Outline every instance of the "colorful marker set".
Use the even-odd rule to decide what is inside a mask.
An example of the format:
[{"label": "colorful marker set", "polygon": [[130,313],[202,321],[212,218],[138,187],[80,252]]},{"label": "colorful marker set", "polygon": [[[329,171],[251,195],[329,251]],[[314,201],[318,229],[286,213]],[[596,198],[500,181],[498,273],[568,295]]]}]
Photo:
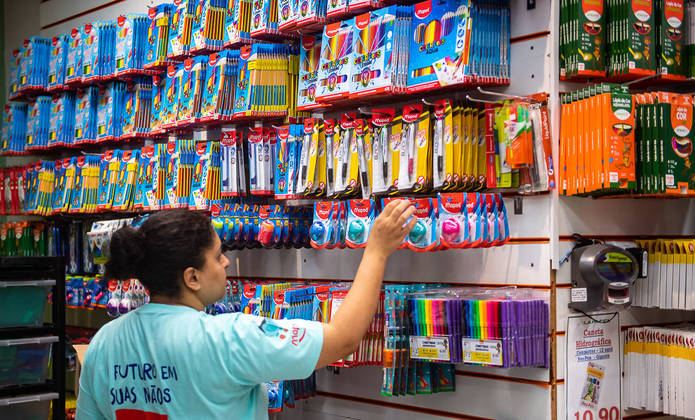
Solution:
[{"label": "colorful marker set", "polygon": [[549,327],[549,306],[542,298],[534,297],[539,294],[529,290],[517,290],[504,297],[489,296],[475,297],[486,293],[452,289],[408,295],[408,304],[410,315],[410,358],[438,362],[446,362],[505,367],[549,367],[548,331]]},{"label": "colorful marker set", "polygon": [[2,126],[2,136],[0,140],[0,152],[3,154],[17,154],[25,152],[26,142],[27,118],[27,105],[20,103],[8,103],[3,107]]},{"label": "colorful marker set", "polygon": [[560,79],[565,80],[607,77],[617,81],[655,75],[666,80],[684,80],[695,75],[690,70],[691,28],[687,24],[691,7],[686,0],[668,0],[646,1],[632,0],[620,2],[601,1],[586,3],[569,0],[562,2],[560,12]]},{"label": "colorful marker set", "polygon": [[309,247],[308,231],[311,220],[309,210],[297,207],[289,207],[277,205],[258,205],[249,200],[239,201],[224,200],[221,204],[216,204],[211,207],[213,227],[224,244],[230,249],[261,248],[296,248]]},{"label": "colorful marker set", "polygon": [[418,291],[423,291],[442,287],[436,284],[405,284],[403,285],[385,285],[384,325],[383,376],[381,394],[388,396],[399,396],[445,392],[455,392],[456,384],[455,365],[446,363],[432,363],[411,358],[410,339],[412,324],[410,320],[409,299],[408,294]]}]

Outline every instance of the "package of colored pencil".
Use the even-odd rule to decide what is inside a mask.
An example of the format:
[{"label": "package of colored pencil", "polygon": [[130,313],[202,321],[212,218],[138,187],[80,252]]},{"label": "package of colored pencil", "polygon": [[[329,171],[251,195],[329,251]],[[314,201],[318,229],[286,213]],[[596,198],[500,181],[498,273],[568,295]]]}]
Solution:
[{"label": "package of colored pencil", "polygon": [[296,29],[306,29],[304,30],[318,29],[326,22],[327,8],[327,0],[298,0],[298,6],[294,9],[299,11],[296,20]]},{"label": "package of colored pencil", "polygon": [[83,61],[83,51],[82,28],[73,28],[68,36],[68,45],[66,61],[65,83],[69,85],[72,84],[77,84],[81,83],[83,67],[82,63]]},{"label": "package of colored pencil", "polygon": [[193,54],[199,54],[205,52],[218,51],[222,49],[224,33],[224,23],[225,15],[229,0],[196,0],[196,5],[195,16],[192,29],[191,44],[190,52]]},{"label": "package of colored pencil", "polygon": [[68,42],[68,35],[64,34],[59,36],[54,37],[51,41],[49,62],[47,90],[50,92],[63,89],[65,81],[67,64]]},{"label": "package of colored pencil", "polygon": [[179,61],[186,57],[189,53],[190,49],[193,22],[195,17],[196,0],[174,0],[174,3],[177,7],[170,20],[169,35],[169,46],[167,55],[167,59]]},{"label": "package of colored pencil", "polygon": [[19,74],[21,63],[21,57],[19,49],[14,49],[11,54],[10,60],[8,64],[9,70],[8,85],[9,83],[8,96],[8,100],[13,100],[17,98],[19,94]]},{"label": "package of colored pencil", "polygon": [[316,98],[319,102],[339,99],[348,97],[350,92],[349,78],[353,73],[353,60],[351,60],[353,46],[354,18],[346,21],[338,22],[325,26],[322,38]]},{"label": "package of colored pencil", "polygon": [[180,94],[178,101],[178,110],[176,122],[177,125],[185,125],[195,123],[200,121],[204,81],[207,64],[209,60],[209,56],[198,56],[184,60]]},{"label": "package of colored pencil", "polygon": [[23,153],[27,145],[26,139],[27,137],[27,105],[22,103],[7,103],[3,109],[2,130],[2,137],[0,140],[1,145],[0,150],[1,154],[16,154]]},{"label": "package of colored pencil", "polygon": [[113,73],[113,69],[106,66],[110,63],[106,57],[113,56],[113,33],[115,24],[112,22],[95,22],[86,24],[82,29],[81,38],[83,49],[81,79],[82,83],[90,83],[94,81],[100,80]]},{"label": "package of colored pencil", "polygon": [[122,116],[126,86],[124,82],[115,81],[99,87],[97,111],[97,141],[100,142],[113,140],[121,136],[122,132]]},{"label": "package of colored pencil", "polygon": [[121,139],[130,138],[143,136],[149,134],[152,89],[151,78],[146,76],[140,76],[126,82],[126,89],[124,93],[124,108],[121,112],[122,126],[122,130]]},{"label": "package of colored pencil", "polygon": [[147,37],[148,17],[143,14],[130,14],[118,16],[116,23],[115,64],[115,76],[121,76],[131,74],[138,74],[142,73],[145,60]]},{"label": "package of colored pencil", "polygon": [[232,66],[230,56],[238,55],[238,51],[229,51],[225,50],[218,53],[212,53],[208,58],[206,65],[204,79],[204,84],[202,90],[202,101],[200,107],[200,121],[206,121],[223,120],[225,113],[225,109],[229,101],[228,95],[233,95],[233,90],[235,85],[230,74],[230,66]]},{"label": "package of colored pencil", "polygon": [[163,127],[162,128],[163,123],[165,103],[164,104],[167,78],[160,75],[157,75],[152,77],[152,96],[150,116],[151,120],[149,127],[149,133],[152,137],[166,133]]},{"label": "package of colored pencil", "polygon": [[48,135],[48,147],[63,146],[72,146],[74,139],[75,107],[75,92],[70,91],[66,91],[53,96],[51,103],[51,108]]},{"label": "package of colored pencil", "polygon": [[86,86],[88,87],[78,89],[76,93],[75,120],[75,134],[74,145],[93,143],[97,140],[97,110],[99,91],[98,86]]},{"label": "package of colored pencil", "polygon": [[[278,23],[278,0],[265,0],[261,1],[257,1],[253,3],[251,24],[251,37],[257,39],[272,39],[279,34]],[[285,34],[287,37],[289,34]]]},{"label": "package of colored pencil", "polygon": [[34,36],[28,39],[25,39],[23,45],[20,49],[20,54],[21,58],[19,70],[19,91],[38,90],[46,88],[48,83],[48,71],[50,40],[42,37]]},{"label": "package of colored pencil", "polygon": [[178,117],[180,90],[181,92],[182,79],[184,71],[185,70],[183,64],[175,66],[172,65],[167,68],[165,92],[163,98],[161,116],[163,129],[167,129],[175,126]]},{"label": "package of colored pencil", "polygon": [[169,29],[171,16],[176,10],[176,6],[172,3],[165,3],[148,8],[148,14],[149,22],[147,34],[147,41],[145,51],[144,64],[143,68],[147,70],[156,69],[162,69],[171,64],[167,59],[169,43]]},{"label": "package of colored pencil", "polygon": [[278,11],[278,27],[280,31],[288,31],[295,28],[297,21],[298,9],[298,4],[297,0],[278,0],[277,13]]},{"label": "package of colored pencil", "polygon": [[224,33],[223,44],[225,48],[232,47],[237,47],[242,45],[251,43],[250,30],[251,26],[252,4],[251,0],[229,0],[226,9],[224,27]]},{"label": "package of colored pencil", "polygon": [[[45,149],[48,145],[48,131],[50,119],[51,105],[52,97],[48,96],[38,96],[28,104],[27,113],[26,138],[26,151],[32,151]],[[6,138],[3,134],[3,139]]]}]

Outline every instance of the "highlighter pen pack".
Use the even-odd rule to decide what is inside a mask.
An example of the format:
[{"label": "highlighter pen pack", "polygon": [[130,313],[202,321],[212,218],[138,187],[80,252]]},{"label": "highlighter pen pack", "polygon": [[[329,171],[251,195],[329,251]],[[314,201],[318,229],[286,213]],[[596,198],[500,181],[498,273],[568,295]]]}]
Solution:
[{"label": "highlighter pen pack", "polygon": [[354,24],[354,18],[345,21],[333,23],[325,26],[322,37],[321,55],[319,63],[318,83],[317,87],[316,100],[320,102],[344,98],[348,97],[350,92],[349,76],[353,74],[353,61],[352,56]]}]

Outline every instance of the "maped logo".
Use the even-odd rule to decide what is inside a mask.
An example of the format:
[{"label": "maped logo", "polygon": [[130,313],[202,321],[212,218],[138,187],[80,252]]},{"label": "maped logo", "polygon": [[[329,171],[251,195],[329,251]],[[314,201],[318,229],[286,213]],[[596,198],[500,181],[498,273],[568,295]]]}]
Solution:
[{"label": "maped logo", "polygon": [[415,4],[414,8],[415,14],[419,19],[423,19],[427,17],[430,13],[432,9],[431,1],[427,1]]},{"label": "maped logo", "polygon": [[413,201],[416,208],[415,213],[416,218],[427,218],[429,215],[431,207],[430,199],[417,199]]},{"label": "maped logo", "polygon": [[335,121],[331,119],[327,119],[329,120],[324,120],[324,130],[326,135],[333,135],[334,133],[334,129]]},{"label": "maped logo", "polygon": [[256,286],[251,284],[248,284],[244,285],[244,290],[243,292],[245,297],[250,299],[254,297],[256,293]]},{"label": "maped logo", "polygon": [[169,141],[167,144],[167,150],[169,154],[170,154],[174,153],[176,146],[176,142],[174,141]]},{"label": "maped logo", "polygon": [[211,66],[217,65],[216,64],[219,58],[219,54],[218,53],[214,53],[210,55],[208,64]]},{"label": "maped logo", "polygon": [[219,216],[221,209],[219,205],[217,204],[213,204],[211,207],[211,214],[214,218],[215,217]]},{"label": "maped logo", "polygon": [[366,14],[359,15],[355,17],[355,26],[360,30],[366,28],[370,21],[370,13],[364,13]]},{"label": "maped logo", "polygon": [[258,143],[262,142],[263,138],[263,131],[261,127],[255,127],[250,130],[248,140],[251,142]]},{"label": "maped logo", "polygon": [[132,151],[128,150],[127,150],[123,152],[123,161],[129,161],[132,155]]},{"label": "maped logo", "polygon": [[113,150],[109,150],[109,151],[104,152],[103,156],[103,160],[108,161],[113,157]]},{"label": "maped logo", "polygon": [[332,203],[330,202],[318,202],[320,203],[316,203],[316,212],[317,216],[321,219],[328,219],[329,216],[332,208]]},{"label": "maped logo", "polygon": [[339,31],[341,26],[341,22],[336,22],[336,23],[329,25],[325,26],[325,33],[327,38],[332,38],[337,35],[338,31]]},{"label": "maped logo", "polygon": [[193,60],[189,59],[186,59],[184,62],[184,67],[186,71],[190,71],[193,65]]},{"label": "maped logo", "polygon": [[361,218],[366,218],[368,215],[371,208],[371,204],[370,200],[365,199],[363,200],[350,200],[350,206],[352,213]]},{"label": "maped logo", "polygon": [[70,164],[71,160],[70,158],[64,158],[62,164],[63,168],[67,168]]},{"label": "maped logo", "polygon": [[385,126],[389,124],[393,121],[393,116],[395,112],[392,110],[385,111],[381,110],[372,110],[374,115],[371,121],[373,125],[380,126]]},{"label": "maped logo", "polygon": [[119,27],[125,26],[124,25],[126,21],[126,17],[123,15],[122,15],[117,18],[117,23]]},{"label": "maped logo", "polygon": [[407,105],[404,107],[402,119],[406,122],[411,123],[415,121],[419,118],[422,113],[423,108],[422,105]]},{"label": "maped logo", "polygon": [[304,50],[311,50],[315,45],[315,37],[313,36],[307,36],[302,38],[302,46]]},{"label": "maped logo", "polygon": [[287,126],[281,126],[280,128],[279,126],[278,137],[282,140],[287,140],[289,136],[289,127]]},{"label": "maped logo", "polygon": [[443,206],[448,212],[456,214],[461,212],[461,209],[463,205],[464,200],[463,199],[463,194],[458,194],[454,196],[446,196],[442,195],[442,200]]},{"label": "maped logo", "polygon": [[152,146],[145,146],[143,149],[143,154],[144,152],[145,156],[150,158],[153,157],[154,153],[154,147]]},{"label": "maped logo", "polygon": [[92,24],[85,24],[84,29],[86,34],[90,34],[93,27]]},{"label": "maped logo", "polygon": [[251,47],[249,46],[245,46],[247,47],[243,47],[240,51],[240,58],[246,60],[250,57],[251,53]]},{"label": "maped logo", "polygon": [[176,73],[176,69],[174,66],[170,65],[167,69],[167,74],[170,78],[174,77],[175,73]]},{"label": "maped logo", "polygon": [[443,118],[446,110],[447,108],[447,100],[444,99],[442,100],[435,101],[434,115],[438,118]]},{"label": "maped logo", "polygon": [[282,305],[284,302],[284,290],[279,290],[275,292],[273,297],[275,304],[280,305]]},{"label": "maped logo", "polygon": [[313,118],[309,118],[304,121],[304,129],[306,134],[313,134],[314,131],[315,121]]},{"label": "maped logo", "polygon": [[56,46],[58,42],[59,37],[58,39],[57,35],[56,37],[53,37],[52,42],[52,46]]},{"label": "maped logo", "polygon": [[77,28],[73,28],[71,32],[71,38],[76,38],[79,33],[79,29]]},{"label": "maped logo", "polygon": [[291,341],[294,346],[298,346],[302,341],[305,336],[306,332],[306,329],[293,326],[292,329]]},{"label": "maped logo", "polygon": [[148,15],[150,19],[154,19],[157,13],[157,8],[155,7],[148,7]]}]

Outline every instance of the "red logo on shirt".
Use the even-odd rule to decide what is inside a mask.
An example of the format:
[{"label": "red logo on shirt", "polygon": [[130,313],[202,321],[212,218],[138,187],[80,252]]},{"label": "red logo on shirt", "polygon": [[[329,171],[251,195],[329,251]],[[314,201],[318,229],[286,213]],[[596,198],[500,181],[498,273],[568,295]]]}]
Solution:
[{"label": "red logo on shirt", "polygon": [[292,344],[296,346],[298,346],[302,341],[306,333],[306,332],[305,328],[293,327],[292,330]]},{"label": "red logo on shirt", "polygon": [[120,409],[115,411],[116,420],[168,420],[168,416],[160,414],[131,409]]}]

